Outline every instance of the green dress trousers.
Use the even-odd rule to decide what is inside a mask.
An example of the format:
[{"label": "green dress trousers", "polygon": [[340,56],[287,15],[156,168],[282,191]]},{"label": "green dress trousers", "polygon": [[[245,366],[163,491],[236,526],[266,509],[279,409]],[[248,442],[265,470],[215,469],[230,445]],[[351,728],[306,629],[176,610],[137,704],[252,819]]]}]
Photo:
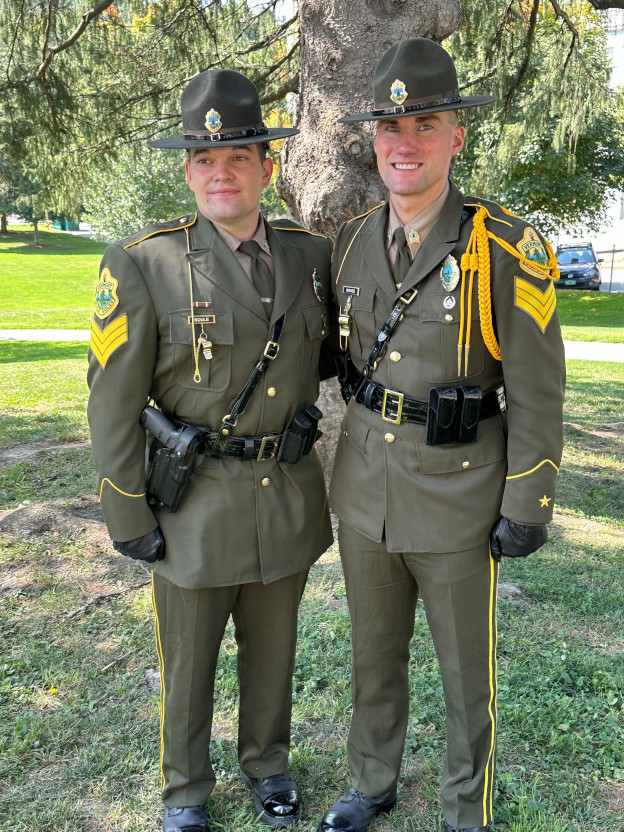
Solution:
[{"label": "green dress trousers", "polygon": [[267,584],[256,582],[218,588],[186,589],[175,585],[157,573],[153,573],[153,600],[161,675],[161,783],[163,804],[171,807],[203,804],[214,788],[215,778],[209,755],[213,709],[214,685],[219,649],[230,613],[235,625],[239,689],[238,752],[241,769],[250,777],[266,777],[286,771],[289,756],[292,679],[295,658],[298,608],[307,577],[304,571]]},{"label": "green dress trousers", "polygon": [[406,733],[409,708],[408,668],[416,604],[421,595],[441,672],[446,707],[447,751],[441,792],[444,815],[448,823],[457,828],[482,827],[491,821],[496,738],[496,609],[498,565],[490,556],[488,544],[466,551],[449,553],[389,553],[383,539],[379,544],[341,522],[339,531],[340,549],[352,626],[353,661],[352,672],[353,713],[347,748],[353,787],[374,797],[396,788]]}]

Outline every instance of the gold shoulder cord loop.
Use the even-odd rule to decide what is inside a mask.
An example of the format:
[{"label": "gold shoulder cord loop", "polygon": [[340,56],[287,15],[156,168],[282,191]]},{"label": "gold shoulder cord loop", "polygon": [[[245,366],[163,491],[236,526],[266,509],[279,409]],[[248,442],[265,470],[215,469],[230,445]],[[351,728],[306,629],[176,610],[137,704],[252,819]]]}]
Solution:
[{"label": "gold shoulder cord loop", "polygon": [[[194,362],[195,370],[193,378],[195,383],[201,383],[201,375],[199,369],[199,352],[203,337],[206,337],[202,327],[202,331],[196,340],[195,337],[195,325],[193,282],[193,276],[192,265],[189,259],[188,263],[191,316]],[[191,252],[190,243],[190,232],[188,226],[185,229],[187,240],[187,253]]]},{"label": "gold shoulder cord loop", "polygon": [[[462,283],[460,329],[458,341],[458,378],[462,373],[462,354],[464,358],[463,374],[467,377],[471,330],[471,322],[472,288],[475,274],[478,270],[478,295],[481,333],[486,347],[496,361],[502,361],[500,346],[494,332],[491,296],[491,267],[490,240],[494,241],[506,251],[518,259],[521,266],[531,273],[538,273],[542,279],[555,280],[559,278],[559,271],[555,254],[548,241],[544,241],[549,263],[542,265],[526,259],[511,245],[487,229],[485,223],[488,213],[486,207],[478,207],[473,219],[473,229],[465,252],[461,259]],[[510,212],[506,211],[511,216],[515,216]]]}]

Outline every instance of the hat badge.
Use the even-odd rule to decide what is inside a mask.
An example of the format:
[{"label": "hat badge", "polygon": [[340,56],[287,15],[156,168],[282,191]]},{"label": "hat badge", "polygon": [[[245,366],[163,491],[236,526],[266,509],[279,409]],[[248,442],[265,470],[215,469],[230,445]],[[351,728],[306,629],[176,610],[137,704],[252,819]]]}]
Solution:
[{"label": "hat badge", "polygon": [[398,79],[396,79],[391,86],[391,92],[390,99],[400,106],[406,99],[408,95],[404,82]]},{"label": "hat badge", "polygon": [[222,123],[220,114],[214,109],[210,109],[206,114],[205,126],[211,133],[215,133],[222,127]]}]

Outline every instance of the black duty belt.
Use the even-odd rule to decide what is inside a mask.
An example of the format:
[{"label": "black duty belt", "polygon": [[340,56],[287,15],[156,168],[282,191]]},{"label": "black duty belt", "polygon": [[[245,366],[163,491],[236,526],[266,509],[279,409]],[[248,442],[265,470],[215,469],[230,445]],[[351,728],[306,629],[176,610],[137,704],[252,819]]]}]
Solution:
[{"label": "black duty belt", "polygon": [[[355,400],[373,412],[380,413],[383,420],[396,424],[406,422],[427,425],[429,402],[411,398],[400,392],[391,390],[371,381],[361,384],[354,396]],[[486,419],[499,413],[504,409],[503,391],[499,388],[491,388],[483,393],[481,401],[480,420]]]},{"label": "black duty belt", "polygon": [[276,455],[284,433],[270,433],[254,436],[230,436],[224,440],[220,432],[211,431],[203,428],[204,432],[200,445],[199,453],[205,456],[218,459],[227,458],[249,461],[263,461],[273,459]]}]

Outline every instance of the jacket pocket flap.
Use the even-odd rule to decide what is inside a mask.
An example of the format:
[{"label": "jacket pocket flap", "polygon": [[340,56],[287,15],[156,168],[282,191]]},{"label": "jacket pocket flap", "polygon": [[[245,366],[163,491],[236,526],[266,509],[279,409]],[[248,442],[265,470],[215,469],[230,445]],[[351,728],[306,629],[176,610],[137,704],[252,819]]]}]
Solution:
[{"label": "jacket pocket flap", "polygon": [[233,345],[234,341],[233,330],[233,314],[231,310],[220,312],[211,310],[205,315],[197,313],[195,317],[196,321],[194,328],[191,323],[191,310],[177,310],[169,313],[171,343],[190,345],[194,344],[203,328],[209,340],[214,343],[226,345]]}]

